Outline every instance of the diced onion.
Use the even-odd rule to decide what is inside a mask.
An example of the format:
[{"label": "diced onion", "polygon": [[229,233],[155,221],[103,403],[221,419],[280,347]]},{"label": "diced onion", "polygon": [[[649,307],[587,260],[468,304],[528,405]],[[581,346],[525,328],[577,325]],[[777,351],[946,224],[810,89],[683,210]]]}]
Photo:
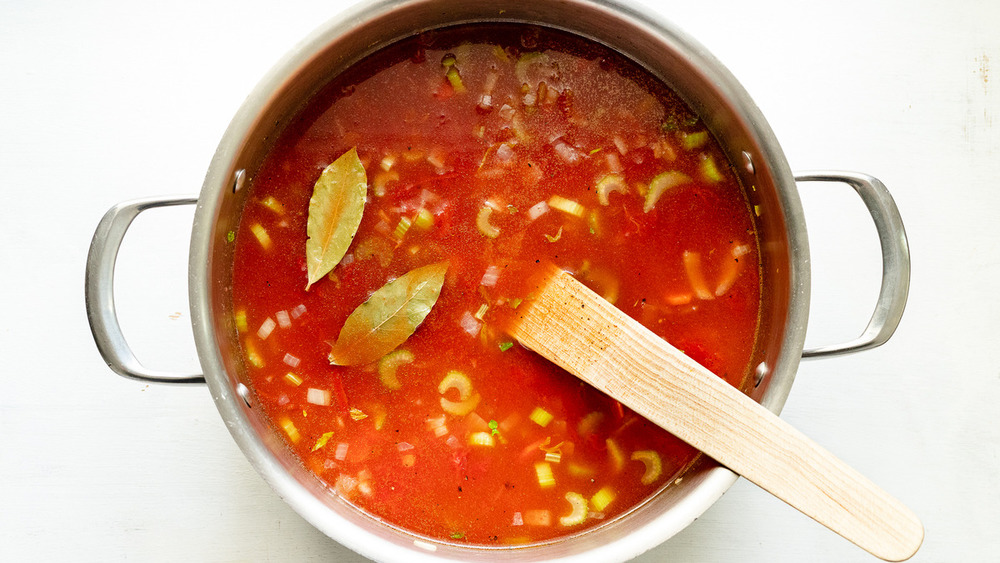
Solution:
[{"label": "diced onion", "polygon": [[549,211],[549,207],[546,201],[541,201],[531,207],[528,211],[528,215],[529,219],[533,221],[542,215]]},{"label": "diced onion", "polygon": [[575,164],[580,158],[580,153],[574,148],[561,139],[558,139],[552,144],[553,148],[559,157],[565,162],[569,164]]},{"label": "diced onion", "polygon": [[407,442],[399,442],[397,445],[397,449],[401,452],[410,450],[414,448],[415,447],[411,444]]},{"label": "diced onion", "polygon": [[329,390],[310,388],[307,391],[307,396],[306,398],[308,403],[323,406],[329,406],[331,401],[331,394]]},{"label": "diced onion", "polygon": [[279,327],[282,328],[288,328],[291,324],[289,313],[285,310],[282,310],[275,313],[275,318]]},{"label": "diced onion", "polygon": [[540,527],[551,526],[552,520],[550,510],[528,510],[523,513],[522,519],[524,524],[531,526],[536,526]]},{"label": "diced onion", "polygon": [[269,316],[262,324],[258,330],[256,335],[262,340],[266,340],[272,332],[276,326],[276,322],[272,319]]},{"label": "diced onion", "polygon": [[473,337],[478,336],[481,328],[481,324],[470,311],[465,311],[460,320],[460,325],[462,329]]},{"label": "diced onion", "polygon": [[301,360],[297,357],[289,353],[286,353],[283,359],[284,363],[288,365],[293,368],[297,367],[300,363]]},{"label": "diced onion", "polygon": [[574,492],[567,492],[565,496],[566,500],[570,503],[572,510],[568,516],[560,517],[560,524],[564,526],[573,526],[581,524],[586,520],[588,513],[588,502],[581,494]]},{"label": "diced onion", "polygon": [[500,269],[494,265],[490,265],[486,270],[481,281],[481,285],[488,287],[492,287],[495,286],[500,274]]},{"label": "diced onion", "polygon": [[524,525],[524,520],[523,520],[521,512],[515,512],[512,519],[512,526],[520,526]]},{"label": "diced onion", "polygon": [[498,159],[502,162],[507,162],[511,160],[514,156],[514,152],[512,148],[506,143],[501,143],[498,147],[496,151],[496,155]]},{"label": "diced onion", "polygon": [[339,461],[343,461],[346,458],[349,447],[349,443],[341,442],[337,444],[335,451],[334,458]]},{"label": "diced onion", "polygon": [[296,319],[306,312],[306,307],[304,304],[300,304],[291,310],[291,318]]}]

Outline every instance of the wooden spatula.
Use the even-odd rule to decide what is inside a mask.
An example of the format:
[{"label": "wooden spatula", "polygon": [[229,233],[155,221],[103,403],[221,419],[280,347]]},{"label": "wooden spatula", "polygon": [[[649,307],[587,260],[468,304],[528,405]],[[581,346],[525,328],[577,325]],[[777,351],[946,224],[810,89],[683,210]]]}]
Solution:
[{"label": "wooden spatula", "polygon": [[532,298],[521,304],[510,318],[497,319],[498,324],[521,343],[675,435],[757,485],[876,556],[889,561],[901,561],[913,556],[923,541],[923,528],[917,517],[902,504],[781,419],[691,359],[555,266],[547,265],[531,283]]}]

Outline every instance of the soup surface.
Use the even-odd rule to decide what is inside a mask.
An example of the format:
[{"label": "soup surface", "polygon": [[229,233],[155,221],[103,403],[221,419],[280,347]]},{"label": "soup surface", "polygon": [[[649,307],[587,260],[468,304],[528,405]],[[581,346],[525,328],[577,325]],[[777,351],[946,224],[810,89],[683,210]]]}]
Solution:
[{"label": "soup surface", "polygon": [[[698,454],[692,448],[514,342],[490,324],[489,308],[529,306],[531,295],[504,294],[504,273],[542,261],[556,264],[733,385],[743,386],[753,363],[761,287],[755,225],[745,195],[711,135],[674,93],[631,62],[597,44],[559,32],[500,24],[438,30],[397,43],[356,64],[317,94],[285,129],[254,178],[238,231],[229,235],[235,247],[232,308],[249,380],[266,414],[302,463],[351,503],[389,523],[439,540],[494,545],[529,543],[579,532],[625,513],[674,481]],[[324,168],[353,158],[363,169],[367,190],[357,231],[336,267],[310,284],[306,226],[322,209],[309,206]],[[368,298],[379,299],[389,281],[440,278],[439,295],[408,296],[426,306],[404,331],[402,343],[379,359],[385,341],[401,337],[374,323],[351,339],[341,332],[349,316],[365,317]]]}]

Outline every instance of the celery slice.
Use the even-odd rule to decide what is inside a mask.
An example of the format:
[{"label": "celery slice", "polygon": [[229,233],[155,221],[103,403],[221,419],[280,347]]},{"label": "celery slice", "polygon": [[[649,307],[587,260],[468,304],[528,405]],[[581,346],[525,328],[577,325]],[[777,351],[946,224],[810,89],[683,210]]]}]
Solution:
[{"label": "celery slice", "polygon": [[491,207],[484,205],[477,214],[476,221],[477,227],[481,234],[489,238],[496,238],[500,233],[500,229],[489,222],[493,211]]},{"label": "celery slice", "polygon": [[653,450],[643,450],[633,452],[630,459],[640,461],[645,465],[645,471],[640,481],[644,485],[649,485],[655,482],[660,476],[662,472],[662,463],[659,454]]},{"label": "celery slice", "polygon": [[560,517],[560,524],[567,527],[581,524],[586,520],[588,513],[588,503],[585,497],[578,493],[574,492],[567,492],[565,497],[572,507],[572,511],[568,516]]},{"label": "celery slice", "polygon": [[402,385],[398,378],[398,371],[399,367],[414,362],[414,357],[413,353],[405,349],[397,349],[384,356],[379,360],[377,369],[382,383],[387,389],[394,390],[400,389]]},{"label": "celery slice", "polygon": [[611,193],[616,192],[626,194],[628,189],[624,179],[620,174],[610,174],[603,177],[597,182],[596,187],[599,203],[604,206],[609,206],[609,197]]},{"label": "celery slice", "polygon": [[676,186],[690,182],[691,178],[682,172],[676,171],[668,171],[655,176],[650,183],[647,193],[643,210],[646,214],[654,208],[658,200],[664,192]]}]

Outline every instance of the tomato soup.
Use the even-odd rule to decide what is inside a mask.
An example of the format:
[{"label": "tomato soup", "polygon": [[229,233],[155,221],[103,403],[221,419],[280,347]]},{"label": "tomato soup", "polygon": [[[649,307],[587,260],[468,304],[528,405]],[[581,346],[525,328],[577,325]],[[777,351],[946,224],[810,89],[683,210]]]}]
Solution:
[{"label": "tomato soup", "polygon": [[[499,546],[537,542],[583,531],[626,513],[680,477],[699,453],[686,444],[517,344],[490,322],[490,309],[526,306],[532,295],[504,294],[504,275],[536,263],[553,262],[734,386],[745,386],[754,363],[762,284],[753,209],[722,151],[701,121],[668,87],[625,58],[591,41],[542,28],[485,23],[433,31],[396,43],[355,64],[315,95],[286,127],[254,177],[239,227],[229,238],[235,246],[232,304],[248,382],[274,428],[304,465],[346,500],[385,522],[440,541]],[[332,269],[315,271],[309,243],[342,244]],[[319,193],[328,174],[334,185],[359,188],[357,215],[347,213],[345,199]],[[321,235],[311,223],[336,222]],[[347,183],[344,169],[362,179]]]}]

